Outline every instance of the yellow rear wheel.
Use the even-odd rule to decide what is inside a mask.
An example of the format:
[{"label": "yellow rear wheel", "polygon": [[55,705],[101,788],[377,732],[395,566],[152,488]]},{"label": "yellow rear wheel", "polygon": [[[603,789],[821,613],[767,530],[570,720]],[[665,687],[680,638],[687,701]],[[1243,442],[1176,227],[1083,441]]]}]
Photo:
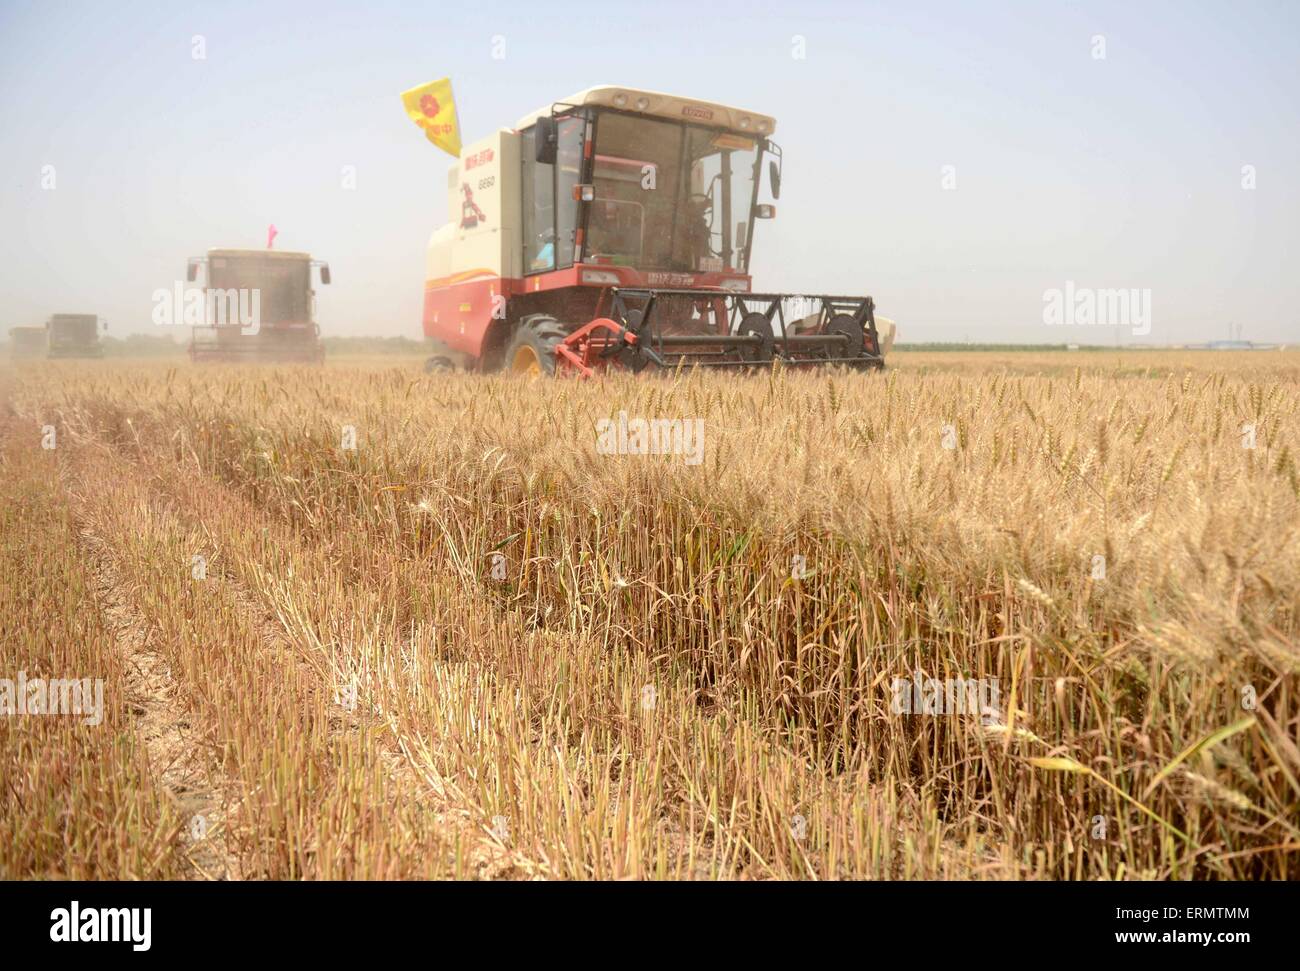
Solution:
[{"label": "yellow rear wheel", "polygon": [[514,373],[540,376],[543,372],[542,364],[535,348],[527,344],[521,344],[516,349],[511,362],[511,371]]},{"label": "yellow rear wheel", "polygon": [[523,318],[517,325],[513,336],[504,353],[503,368],[509,373],[534,377],[544,377],[554,374],[556,369],[556,347],[566,336],[567,330],[553,318],[542,314],[534,314]]}]

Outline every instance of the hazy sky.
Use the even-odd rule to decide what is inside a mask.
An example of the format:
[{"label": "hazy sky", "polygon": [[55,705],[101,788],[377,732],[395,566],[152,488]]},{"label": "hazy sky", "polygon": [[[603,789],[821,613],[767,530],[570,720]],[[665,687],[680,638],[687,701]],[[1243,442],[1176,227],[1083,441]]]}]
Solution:
[{"label": "hazy sky", "polygon": [[[1152,326],[1145,342],[1223,339],[1234,320],[1248,339],[1300,342],[1300,2],[804,2],[436,3],[0,2],[0,327],[41,322],[52,312],[95,312],[109,319],[112,333],[151,332],[152,293],[183,278],[186,258],[214,246],[264,246],[267,224],[280,228],[276,248],[308,250],[331,263],[335,283],[319,290],[319,320],[326,334],[420,335],[425,243],[446,216],[446,157],[403,114],[399,92],[442,75],[452,76],[467,143],[582,88],[607,82],[726,102],[774,115],[786,162],[777,218],[756,227],[755,288],[870,294],[900,325],[900,339],[1114,343],[1117,328],[1046,326],[1043,291],[1063,287],[1150,289]],[[355,166],[356,190],[343,189],[343,166]],[[192,58],[194,36],[203,37],[206,59]],[[1243,188],[1243,166],[1254,166],[1254,189]],[[54,166],[55,188],[41,187],[46,165]]]}]

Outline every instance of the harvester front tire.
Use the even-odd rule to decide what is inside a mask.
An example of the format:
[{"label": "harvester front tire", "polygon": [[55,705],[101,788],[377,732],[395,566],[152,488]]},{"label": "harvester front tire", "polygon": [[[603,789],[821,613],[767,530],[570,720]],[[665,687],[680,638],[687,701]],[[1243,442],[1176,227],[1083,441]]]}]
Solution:
[{"label": "harvester front tire", "polygon": [[549,376],[555,374],[556,362],[555,348],[567,335],[567,331],[553,318],[542,315],[532,315],[521,320],[516,329],[515,334],[505,354],[505,369],[512,373],[534,376]]}]

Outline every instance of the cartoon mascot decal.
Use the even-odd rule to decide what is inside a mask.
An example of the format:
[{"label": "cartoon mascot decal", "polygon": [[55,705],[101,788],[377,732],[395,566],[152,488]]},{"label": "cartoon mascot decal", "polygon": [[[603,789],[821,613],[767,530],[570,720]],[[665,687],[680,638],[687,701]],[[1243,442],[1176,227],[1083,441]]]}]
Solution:
[{"label": "cartoon mascot decal", "polygon": [[472,191],[468,183],[463,182],[461,187],[464,197],[462,204],[462,217],[459,228],[466,229],[471,229],[477,226],[479,222],[486,222],[486,216],[474,201]]}]

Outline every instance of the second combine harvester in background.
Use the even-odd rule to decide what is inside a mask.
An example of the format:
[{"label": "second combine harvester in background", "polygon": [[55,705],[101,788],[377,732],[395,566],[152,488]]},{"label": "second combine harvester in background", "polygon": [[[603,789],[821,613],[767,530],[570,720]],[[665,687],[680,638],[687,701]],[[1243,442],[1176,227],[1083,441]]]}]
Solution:
[{"label": "second combine harvester in background", "polygon": [[104,353],[100,335],[101,326],[106,330],[108,325],[93,314],[53,314],[46,323],[47,352],[48,358],[102,358]]},{"label": "second combine harvester in background", "polygon": [[193,361],[244,361],[321,363],[324,358],[324,347],[315,318],[315,292],[312,286],[312,266],[318,266],[322,284],[330,284],[329,265],[312,259],[308,253],[266,250],[211,249],[205,257],[190,258],[187,269],[187,281],[195,282],[200,266],[207,267],[204,294],[205,325],[193,327],[190,354]]},{"label": "second combine harvester in background", "polygon": [[749,268],[756,220],[773,218],[776,206],[757,201],[765,170],[772,199],[780,198],[781,157],[771,117],[726,106],[652,92],[606,86],[585,90],[463,149],[447,180],[451,222],[434,232],[428,246],[423,325],[436,350],[427,367],[589,375],[601,370],[692,365],[738,368],[837,364],[860,369],[880,367],[895,335],[893,322],[876,316],[872,297],[752,292]]}]

